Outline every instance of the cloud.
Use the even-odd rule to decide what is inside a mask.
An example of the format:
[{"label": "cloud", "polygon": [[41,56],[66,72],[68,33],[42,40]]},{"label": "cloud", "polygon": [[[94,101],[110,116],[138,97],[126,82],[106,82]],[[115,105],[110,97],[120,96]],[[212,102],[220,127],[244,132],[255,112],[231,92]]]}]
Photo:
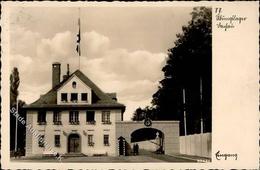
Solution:
[{"label": "cloud", "polygon": [[20,27],[18,26],[16,27],[10,27],[12,28],[10,32],[10,39],[11,49],[10,47],[11,54],[21,54],[27,56],[34,56],[36,55],[35,50],[41,39],[42,38],[40,33],[31,31],[32,30],[25,29],[24,27]]},{"label": "cloud", "polygon": [[75,43],[73,43],[73,38],[71,32],[67,31],[64,32],[55,34],[53,38],[43,38],[37,47],[37,55],[38,59],[46,61],[46,60],[50,61],[55,60],[59,60],[66,59],[66,58],[74,56],[75,54],[74,50],[72,50]]},{"label": "cloud", "polygon": [[[19,88],[24,90],[20,90],[19,98],[23,100],[26,95],[26,99],[33,102],[34,101],[36,101],[40,96],[41,95],[47,93],[50,89],[50,84],[48,83],[42,84],[38,86],[32,85],[34,84],[22,83],[21,81]],[[23,80],[22,76],[21,79],[22,80]],[[27,104],[29,104],[28,101]]]},{"label": "cloud", "polygon": [[[80,59],[81,63],[81,70],[101,88],[104,92],[117,92],[119,101],[127,106],[125,115],[129,119],[136,108],[140,107],[144,107],[150,103],[152,94],[157,90],[158,82],[163,76],[161,69],[165,62],[166,53],[153,53],[144,50],[128,51],[127,49],[119,48],[111,48],[110,43],[110,39],[106,36],[94,31],[83,33],[83,37],[81,43],[82,55]],[[12,66],[17,66],[20,72],[22,85],[20,86],[21,96],[27,103],[31,103],[38,98],[40,94],[46,93],[51,87],[51,64],[56,61],[62,63],[62,74],[65,74],[66,70],[66,64],[69,63],[71,71],[72,72],[78,69],[78,65],[79,57],[78,57],[75,49],[76,45],[76,37],[69,31],[58,33],[52,37],[46,38],[35,32],[23,30],[28,33],[23,35],[21,31],[16,32],[15,34],[20,34],[15,38],[21,43],[26,44],[27,38],[23,37],[29,35],[31,39],[37,40],[37,44],[27,44],[31,47],[24,46],[24,49],[20,49],[13,52],[11,63]],[[30,53],[24,52],[29,49],[31,49]],[[12,47],[17,44],[13,42]]]},{"label": "cloud", "polygon": [[154,83],[150,81],[146,80],[139,80],[131,83],[122,90],[120,91],[119,92],[122,97],[123,100],[131,100],[138,101],[147,100],[147,98],[150,98],[157,88],[158,86],[158,82]]},{"label": "cloud", "polygon": [[112,73],[116,73],[124,80],[141,80],[145,79],[147,80],[154,81],[159,80],[157,79],[161,77],[161,73],[157,70],[161,70],[162,66],[165,61],[166,54],[162,53],[151,53],[147,51],[140,51],[128,52],[127,50],[123,49],[117,49],[115,50],[111,50],[104,58],[104,59],[102,63],[102,67],[108,72]]},{"label": "cloud", "polygon": [[26,71],[28,67],[24,67],[24,66],[28,66],[32,64],[32,60],[33,61],[31,57],[27,56],[25,56],[18,54],[14,54],[16,55],[11,55],[10,58],[11,59],[10,62],[11,66],[14,67],[20,68],[20,72],[24,72]]},{"label": "cloud", "polygon": [[106,52],[109,48],[110,44],[110,42],[109,38],[94,31],[90,31],[92,32],[87,32],[83,33],[82,48],[82,53],[83,55],[87,55],[87,57],[92,58],[102,57]]}]

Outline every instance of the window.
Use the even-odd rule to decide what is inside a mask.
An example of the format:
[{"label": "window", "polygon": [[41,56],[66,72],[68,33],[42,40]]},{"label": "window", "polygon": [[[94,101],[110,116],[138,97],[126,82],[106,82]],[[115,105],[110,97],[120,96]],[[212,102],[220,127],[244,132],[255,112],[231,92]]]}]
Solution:
[{"label": "window", "polygon": [[61,93],[61,101],[63,102],[67,102],[68,101],[67,98],[67,93]]},{"label": "window", "polygon": [[76,93],[71,93],[71,101],[72,101],[76,102],[78,99],[78,94]]},{"label": "window", "polygon": [[40,110],[42,111],[38,111],[38,114],[37,121],[39,125],[45,125],[46,123],[46,111]]},{"label": "window", "polygon": [[60,135],[55,135],[54,139],[55,145],[55,147],[60,147]]},{"label": "window", "polygon": [[61,125],[61,113],[58,111],[54,111],[53,114],[53,123],[56,125]]},{"label": "window", "polygon": [[88,135],[88,146],[94,146],[93,137],[93,135]]},{"label": "window", "polygon": [[87,101],[88,99],[88,93],[82,93],[81,96],[81,100],[83,101]]},{"label": "window", "polygon": [[86,114],[86,120],[88,124],[95,124],[95,111],[87,111]]},{"label": "window", "polygon": [[76,82],[74,80],[72,83],[72,87],[75,88],[76,88]]},{"label": "window", "polygon": [[103,111],[102,114],[102,123],[105,124],[111,124],[110,119],[110,111]]},{"label": "window", "polygon": [[44,135],[40,135],[38,139],[38,146],[40,147],[44,147]]},{"label": "window", "polygon": [[109,135],[104,135],[104,146],[109,146]]},{"label": "window", "polygon": [[79,124],[79,112],[77,111],[70,111],[69,116],[69,122],[72,124]]}]

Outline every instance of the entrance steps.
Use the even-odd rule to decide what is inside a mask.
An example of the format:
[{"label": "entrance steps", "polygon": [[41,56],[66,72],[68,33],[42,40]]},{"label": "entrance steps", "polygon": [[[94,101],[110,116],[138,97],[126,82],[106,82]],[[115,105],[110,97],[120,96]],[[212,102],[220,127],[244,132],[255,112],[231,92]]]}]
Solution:
[{"label": "entrance steps", "polygon": [[84,157],[89,156],[82,153],[65,153],[67,154],[63,154],[62,157]]}]

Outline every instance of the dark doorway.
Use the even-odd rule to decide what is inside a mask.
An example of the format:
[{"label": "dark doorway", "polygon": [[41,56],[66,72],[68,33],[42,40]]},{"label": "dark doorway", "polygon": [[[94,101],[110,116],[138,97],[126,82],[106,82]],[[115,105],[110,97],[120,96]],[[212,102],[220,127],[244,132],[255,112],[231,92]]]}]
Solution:
[{"label": "dark doorway", "polygon": [[68,138],[68,152],[71,153],[79,153],[80,151],[80,136],[77,134],[70,134]]},{"label": "dark doorway", "polygon": [[[153,152],[160,154],[164,154],[164,133],[157,129],[153,128],[140,128],[142,129],[135,130],[135,131],[131,133],[131,143],[133,143],[133,144],[142,142],[146,141],[147,144],[148,142],[150,146],[153,145],[155,149],[153,149]],[[141,146],[140,149],[142,149]]]}]

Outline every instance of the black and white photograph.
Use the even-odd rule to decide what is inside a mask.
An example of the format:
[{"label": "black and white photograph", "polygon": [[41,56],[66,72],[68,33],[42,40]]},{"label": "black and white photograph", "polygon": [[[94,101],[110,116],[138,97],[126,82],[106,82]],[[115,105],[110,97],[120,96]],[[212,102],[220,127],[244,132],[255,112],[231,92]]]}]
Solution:
[{"label": "black and white photograph", "polygon": [[[240,67],[241,75],[238,79],[243,79],[243,68],[252,68],[252,62],[242,61],[240,56],[237,62],[225,56],[228,52],[228,43],[222,42],[223,48],[219,47],[214,36],[221,33],[226,35],[230,32],[252,29],[252,33],[257,33],[258,25],[250,27],[248,23],[254,23],[245,13],[234,15],[220,7],[213,7],[210,3],[178,5],[160,5],[153,3],[136,4],[132,3],[76,3],[70,2],[26,3],[6,3],[4,7],[7,11],[4,16],[7,26],[3,27],[6,38],[2,42],[4,53],[9,56],[2,55],[2,64],[8,63],[5,72],[5,89],[9,89],[4,96],[9,100],[4,102],[8,112],[2,113],[2,133],[3,131],[3,116],[7,127],[4,139],[8,147],[7,160],[14,165],[31,164],[40,166],[65,164],[62,168],[81,165],[111,163],[141,163],[139,167],[148,163],[171,163],[169,168],[179,165],[196,165],[193,167],[203,167],[216,162],[241,160],[241,151],[231,147],[222,147],[219,141],[224,140],[231,146],[233,139],[222,139],[223,135],[228,138],[229,129],[236,135],[240,119],[231,116],[237,114],[239,118],[241,113],[234,111],[239,102],[229,108],[225,105],[233,99],[225,100],[220,94],[233,98],[231,90],[233,82],[234,72]],[[249,89],[243,92],[245,99],[256,87],[254,74],[248,73],[252,85],[248,85]],[[245,103],[239,110],[245,112],[249,104]],[[244,133],[253,128],[245,123]],[[255,3],[248,3],[248,9],[255,9]],[[253,120],[257,115],[253,111],[248,120]],[[219,101],[225,103],[221,112]],[[228,66],[235,68],[225,73]],[[259,119],[247,123],[254,125]],[[246,137],[250,141],[253,134]],[[135,164],[131,164],[131,169],[135,169]],[[220,50],[217,54],[214,45]],[[240,86],[232,88],[239,91]],[[259,54],[249,52],[253,56]],[[221,119],[227,114],[225,121]],[[259,47],[253,44],[249,47]],[[250,146],[255,146],[258,140]],[[3,158],[3,143],[1,154]],[[254,38],[250,42],[254,43]]]}]

